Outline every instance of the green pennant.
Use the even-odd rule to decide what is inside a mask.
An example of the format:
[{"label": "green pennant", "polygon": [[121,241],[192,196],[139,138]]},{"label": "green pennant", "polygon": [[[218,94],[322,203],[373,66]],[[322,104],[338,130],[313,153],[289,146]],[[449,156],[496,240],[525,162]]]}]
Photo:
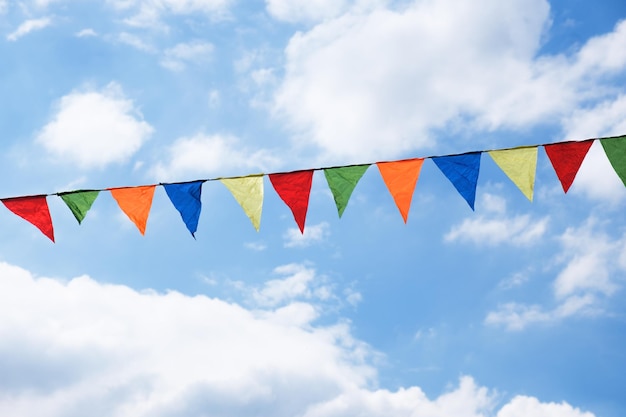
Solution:
[{"label": "green pennant", "polygon": [[74,191],[70,192],[58,194],[70,209],[80,225],[93,203],[99,194],[99,191]]},{"label": "green pennant", "polygon": [[328,184],[332,192],[338,211],[340,217],[341,217],[347,205],[353,191],[360,179],[369,167],[370,163],[366,165],[359,165],[324,169],[324,173]]},{"label": "green pennant", "polygon": [[600,142],[609,160],[615,171],[624,184],[626,185],[626,136],[622,136],[618,137],[600,139]]}]

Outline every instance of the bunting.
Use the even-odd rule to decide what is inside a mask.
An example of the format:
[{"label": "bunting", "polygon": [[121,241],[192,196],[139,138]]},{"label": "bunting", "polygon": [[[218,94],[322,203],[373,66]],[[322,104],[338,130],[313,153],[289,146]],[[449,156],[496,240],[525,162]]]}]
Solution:
[{"label": "bunting", "polygon": [[80,225],[101,191],[97,190],[79,190],[77,191],[61,193],[59,195],[71,211]]},{"label": "bunting", "polygon": [[487,152],[502,170],[532,203],[533,196],[538,148],[535,146],[533,147],[527,147],[499,150],[495,150]]},{"label": "bunting", "polygon": [[603,138],[599,140],[612,166],[624,184],[626,185],[626,135],[614,138]]},{"label": "bunting", "polygon": [[167,195],[174,206],[180,214],[182,219],[190,233],[195,239],[195,234],[197,230],[201,208],[201,193],[203,181],[194,181],[185,183],[163,184]]},{"label": "bunting", "polygon": [[472,210],[474,210],[475,198],[477,184],[480,168],[481,152],[472,152],[465,154],[455,155],[431,158],[441,171],[449,180],[455,188],[467,202]]},{"label": "bunting", "polygon": [[142,235],[144,235],[156,185],[149,185],[147,186],[113,188],[109,190],[111,194],[118,204],[121,209],[137,227]]},{"label": "bunting", "polygon": [[[626,136],[617,136],[575,141],[569,141],[512,148],[477,151],[453,155],[434,156],[393,161],[380,161],[375,163],[406,224],[413,195],[425,159],[430,158],[474,211],[474,207],[482,153],[487,152],[499,167],[531,202],[533,197],[539,147],[543,147],[565,193],[569,190],[593,142],[599,141],[613,169],[626,187]],[[353,165],[317,168],[289,172],[251,175],[225,178],[201,179],[186,182],[157,184],[164,187],[167,195],[194,239],[202,207],[201,194],[203,184],[208,181],[220,181],[226,186],[244,211],[257,231],[259,230],[264,197],[263,178],[267,174],[275,191],[291,211],[300,231],[304,232],[314,171],[323,171],[340,217],[344,212],[356,186],[372,163]],[[133,187],[120,187],[95,190],[78,190],[32,196],[22,196],[0,199],[9,210],[32,224],[51,240],[55,241],[53,224],[46,197],[53,195],[59,196],[81,225],[101,191],[109,191],[121,209],[136,226],[143,236],[152,204],[156,184]]]},{"label": "bunting", "polygon": [[38,196],[31,196],[2,199],[3,204],[11,211],[15,214],[34,225],[36,227],[53,242],[55,242],[53,226],[46,197],[45,195],[40,195]]},{"label": "bunting", "polygon": [[370,165],[364,165],[350,166],[324,169],[324,173],[328,184],[334,198],[340,219],[344,211],[355,187]]},{"label": "bunting", "polygon": [[414,191],[424,162],[424,158],[418,158],[414,159],[388,162],[378,162],[377,166],[382,177],[400,212],[405,224],[407,223],[408,215]]},{"label": "bunting", "polygon": [[311,185],[312,185],[313,170],[308,170],[304,171],[298,171],[287,173],[270,174],[269,179],[280,198],[285,202],[292,212],[295,220],[302,234],[304,233],[305,222],[308,208]]},{"label": "bunting", "polygon": [[585,157],[593,143],[593,139],[579,142],[569,142],[543,145],[546,153],[555,171],[565,193],[567,193],[575,178]]},{"label": "bunting", "polygon": [[257,231],[259,231],[262,212],[264,193],[263,174],[257,174],[239,178],[219,179],[230,191],[233,196],[240,205],[250,220]]}]

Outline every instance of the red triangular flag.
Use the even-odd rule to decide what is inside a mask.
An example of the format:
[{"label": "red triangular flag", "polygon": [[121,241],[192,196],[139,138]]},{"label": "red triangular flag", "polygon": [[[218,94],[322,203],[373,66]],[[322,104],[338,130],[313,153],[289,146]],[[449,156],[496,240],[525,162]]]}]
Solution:
[{"label": "red triangular flag", "polygon": [[309,201],[310,190],[312,184],[313,170],[286,173],[270,174],[269,178],[275,190],[282,200],[286,203],[293,213],[294,218],[300,229],[301,233],[304,233],[304,227]]},{"label": "red triangular flag", "polygon": [[561,183],[563,189],[566,194],[569,189],[584,159],[593,143],[594,139],[590,139],[584,141],[559,143],[544,145],[544,148]]},{"label": "red triangular flag", "polygon": [[33,196],[9,198],[1,200],[6,207],[15,214],[26,220],[35,226],[54,243],[54,234],[52,222],[45,194],[39,196]]}]

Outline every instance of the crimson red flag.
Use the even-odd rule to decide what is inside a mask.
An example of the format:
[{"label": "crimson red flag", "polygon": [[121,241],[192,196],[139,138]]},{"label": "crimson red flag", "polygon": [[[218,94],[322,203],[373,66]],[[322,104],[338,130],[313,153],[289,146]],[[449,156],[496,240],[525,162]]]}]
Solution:
[{"label": "crimson red flag", "polygon": [[53,226],[46,197],[44,194],[39,196],[32,196],[9,198],[1,200],[6,207],[15,214],[26,220],[35,226],[54,243],[54,235]]},{"label": "crimson red flag", "polygon": [[299,227],[301,233],[304,233],[304,227],[308,208],[310,191],[312,183],[313,170],[306,170],[287,173],[270,174],[269,178],[274,188],[279,196],[287,205],[291,210],[295,220]]},{"label": "crimson red flag", "polygon": [[593,143],[594,139],[590,139],[584,141],[557,143],[544,145],[544,148],[561,183],[563,189],[565,193],[569,190],[584,159]]}]

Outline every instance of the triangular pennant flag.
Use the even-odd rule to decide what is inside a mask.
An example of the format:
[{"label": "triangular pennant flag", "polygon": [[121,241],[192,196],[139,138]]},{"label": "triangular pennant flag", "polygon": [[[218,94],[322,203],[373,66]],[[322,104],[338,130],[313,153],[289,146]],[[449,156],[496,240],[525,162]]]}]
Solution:
[{"label": "triangular pennant flag", "polygon": [[15,214],[26,220],[35,226],[54,243],[55,240],[53,226],[46,197],[44,194],[39,196],[32,196],[11,198],[3,199],[1,200],[6,207]]},{"label": "triangular pennant flag", "polygon": [[263,174],[244,177],[221,179],[220,181],[229,189],[233,196],[243,209],[257,231],[259,231],[263,204],[264,191],[263,184]]},{"label": "triangular pennant flag", "polygon": [[308,208],[311,185],[312,185],[313,170],[285,173],[269,174],[269,178],[274,188],[279,196],[287,205],[291,210],[295,220],[299,227],[301,233],[304,233],[304,227]]},{"label": "triangular pennant flag", "polygon": [[477,184],[480,168],[481,156],[481,152],[471,152],[466,154],[437,157],[432,158],[433,161],[441,171],[450,181],[456,189],[466,201],[473,211],[474,209],[475,199]]},{"label": "triangular pennant flag", "polygon": [[329,168],[324,169],[325,176],[334,198],[338,211],[339,217],[341,217],[347,205],[351,195],[355,187],[370,165],[366,165],[346,166],[345,167]]},{"label": "triangular pennant flag", "polygon": [[537,146],[520,148],[499,150],[494,150],[487,152],[501,169],[531,202],[533,200],[533,196],[536,168],[538,150]]},{"label": "triangular pennant flag", "polygon": [[201,210],[201,192],[203,181],[200,180],[191,182],[182,183],[162,184],[174,207],[179,211],[181,217],[190,233],[195,239],[195,233],[197,230],[199,218]]},{"label": "triangular pennant flag", "polygon": [[626,186],[626,136],[619,136],[621,137],[599,139],[609,160],[615,171]]},{"label": "triangular pennant flag", "polygon": [[79,190],[81,191],[76,191],[61,193],[59,195],[60,197],[70,209],[77,220],[80,225],[90,209],[93,203],[99,194],[100,191],[96,190]]},{"label": "triangular pennant flag", "polygon": [[578,171],[594,140],[590,139],[585,141],[575,142],[567,142],[543,145],[546,153],[561,183],[564,192],[567,193],[575,178]]},{"label": "triangular pennant flag", "polygon": [[109,190],[121,209],[138,228],[142,235],[144,235],[156,185],[149,185],[147,186],[113,188]]},{"label": "triangular pennant flag", "polygon": [[406,224],[410,207],[415,187],[419,177],[424,160],[422,157],[416,159],[388,162],[378,162],[377,167],[402,216]]}]

